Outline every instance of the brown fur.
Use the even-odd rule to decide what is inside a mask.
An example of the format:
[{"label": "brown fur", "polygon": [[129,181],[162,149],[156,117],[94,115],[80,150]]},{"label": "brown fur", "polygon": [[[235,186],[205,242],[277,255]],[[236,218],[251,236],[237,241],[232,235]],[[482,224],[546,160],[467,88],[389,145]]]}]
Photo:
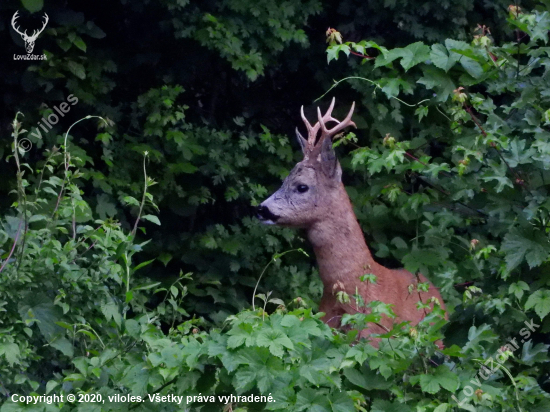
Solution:
[{"label": "brown fur", "polygon": [[[319,310],[326,313],[324,321],[335,327],[339,326],[342,315],[346,313],[358,313],[352,297],[358,291],[365,303],[376,301],[392,304],[396,319],[385,317],[377,324],[373,324],[368,329],[361,331],[360,336],[365,337],[372,333],[383,333],[391,329],[394,322],[410,321],[414,325],[420,322],[425,315],[425,311],[416,309],[416,305],[419,300],[425,303],[432,297],[437,298],[444,309],[444,304],[440,293],[431,283],[428,292],[417,292],[409,293],[409,286],[418,282],[428,282],[422,274],[417,277],[404,269],[391,270],[375,262],[365,241],[363,233],[354,213],[350,200],[341,181],[341,170],[331,145],[323,141],[317,144],[312,156],[312,145],[308,147],[303,138],[298,134],[305,156],[304,160],[297,164],[283,183],[282,187],[260,206],[258,214],[264,222],[284,226],[304,228],[310,241],[313,246],[324,288]],[[350,303],[340,303],[335,295],[340,291],[346,292],[352,300]],[[373,273],[377,278],[375,284],[358,280],[365,273]],[[308,186],[308,191],[300,192],[300,187]],[[310,135],[309,143],[313,142]]]}]

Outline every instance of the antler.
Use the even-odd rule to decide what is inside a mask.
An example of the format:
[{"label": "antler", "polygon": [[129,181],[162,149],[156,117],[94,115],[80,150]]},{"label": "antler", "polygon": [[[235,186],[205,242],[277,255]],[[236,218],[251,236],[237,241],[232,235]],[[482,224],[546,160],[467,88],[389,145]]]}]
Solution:
[{"label": "antler", "polygon": [[25,32],[21,32],[19,29],[19,25],[17,28],[16,25],[16,21],[19,16],[18,15],[18,11],[15,11],[17,12],[13,15],[11,23],[14,30],[15,31],[22,36],[27,36],[26,31],[25,29]]},{"label": "antler", "polygon": [[25,39],[27,39],[30,41],[36,40],[36,39],[42,32],[45,28],[47,24],[49,21],[49,17],[45,12],[43,17],[45,18],[42,28],[38,30],[34,30],[32,35],[31,36],[27,35],[27,31],[26,29],[23,33],[19,30],[19,26],[16,26],[17,22],[17,20],[19,17],[18,12],[20,11],[15,11],[17,12],[13,15],[11,23],[14,30],[15,31],[19,34]]},{"label": "antler", "polygon": [[41,29],[39,30],[34,30],[32,36],[30,36],[31,39],[36,40],[36,39],[45,28],[48,22],[49,22],[49,18],[47,14],[45,12],[44,15],[45,20]]},{"label": "antler", "polygon": [[[301,116],[303,121],[306,126],[308,132],[307,145],[307,152],[311,152],[316,148],[321,147],[324,140],[332,137],[347,127],[350,126],[356,127],[355,123],[351,120],[356,102],[353,102],[350,110],[345,119],[341,122],[331,116],[335,103],[335,98],[333,98],[330,106],[325,114],[321,116],[321,111],[317,107],[318,122],[313,126],[309,123],[304,114],[303,105],[301,109]],[[326,128],[326,122],[333,121],[337,123],[337,125],[331,129]],[[320,129],[322,134],[317,142],[317,135]]]}]

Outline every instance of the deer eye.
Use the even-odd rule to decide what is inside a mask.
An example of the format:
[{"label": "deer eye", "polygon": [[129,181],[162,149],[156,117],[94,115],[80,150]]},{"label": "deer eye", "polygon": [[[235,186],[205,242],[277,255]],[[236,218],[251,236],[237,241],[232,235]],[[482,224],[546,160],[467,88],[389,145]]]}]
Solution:
[{"label": "deer eye", "polygon": [[301,193],[306,193],[304,192],[308,191],[309,187],[306,185],[298,185],[297,187],[297,191]]}]

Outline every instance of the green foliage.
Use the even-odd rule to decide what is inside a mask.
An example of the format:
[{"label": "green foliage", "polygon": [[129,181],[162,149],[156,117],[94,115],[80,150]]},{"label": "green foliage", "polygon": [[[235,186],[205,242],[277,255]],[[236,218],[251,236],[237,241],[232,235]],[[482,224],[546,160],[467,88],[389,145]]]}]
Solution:
[{"label": "green foliage", "polygon": [[[16,167],[16,179],[0,228],[0,391],[3,395],[100,394],[105,403],[91,401],[30,405],[5,401],[1,410],[191,410],[436,411],[544,411],[550,408],[547,377],[550,300],[548,281],[550,262],[548,181],[550,167],[547,34],[550,24],[547,10],[510,10],[508,32],[480,27],[472,40],[461,30],[469,13],[477,17],[473,2],[461,1],[451,5],[402,1],[325,4],[310,1],[249,3],[237,1],[191,3],[171,0],[152,5],[147,2],[125,3],[125,27],[147,45],[153,32],[130,27],[137,15],[155,15],[174,55],[173,36],[191,49],[180,66],[154,65],[154,56],[142,59],[159,72],[146,84],[138,50],[120,47],[100,53],[96,41],[111,35],[77,13],[68,13],[42,37],[49,61],[28,67],[27,86],[50,91],[75,93],[86,108],[93,104],[108,120],[89,133],[64,134],[55,128],[42,140],[32,140],[38,150],[52,147],[39,162],[37,152],[26,153],[17,143],[26,132],[16,120],[9,166]],[[248,215],[245,204],[258,205],[299,158],[282,132],[289,117],[276,117],[267,91],[278,88],[277,70],[289,79],[297,67],[316,66],[315,76],[300,72],[300,80],[328,78],[306,35],[313,16],[327,16],[354,16],[345,31],[329,30],[328,67],[341,78],[348,75],[357,104],[357,133],[339,142],[348,190],[378,258],[400,260],[409,270],[426,274],[441,290],[451,317],[447,324],[439,307],[417,326],[399,324],[382,336],[377,350],[356,334],[383,314],[392,317],[394,311],[382,302],[362,302],[360,296],[337,295],[358,310],[344,317],[345,331],[331,330],[311,308],[320,294],[320,283],[304,255],[282,252],[304,246],[297,232],[261,227]],[[139,83],[127,83],[129,54],[139,70]],[[343,42],[351,31],[371,34],[369,41]],[[282,100],[291,110],[296,101],[286,97],[296,84],[289,81]],[[43,106],[38,117],[24,120],[30,130],[38,119],[54,111]],[[109,395],[140,395],[144,401],[118,401]],[[373,285],[384,280],[363,272],[359,280]],[[227,98],[236,89],[240,95],[221,108],[215,102]],[[29,11],[42,9],[42,2],[22,2]],[[340,51],[348,57],[349,67],[342,65]],[[392,33],[379,29],[393,21]],[[114,92],[123,91],[126,100],[121,103]],[[446,349],[436,347],[443,338]]]},{"label": "green foliage", "polygon": [[244,71],[249,79],[253,81],[264,74],[266,64],[271,64],[270,57],[278,54],[291,42],[298,43],[306,47],[308,43],[304,30],[300,28],[310,16],[320,13],[321,5],[318,0],[294,1],[276,1],[264,0],[256,1],[252,4],[246,0],[232,0],[217,2],[212,11],[194,13],[190,15],[183,12],[185,8],[189,8],[189,4],[182,1],[166,1],[168,10],[172,12],[174,16],[171,21],[173,25],[176,38],[194,38],[202,45],[217,52],[230,63],[233,69]]}]

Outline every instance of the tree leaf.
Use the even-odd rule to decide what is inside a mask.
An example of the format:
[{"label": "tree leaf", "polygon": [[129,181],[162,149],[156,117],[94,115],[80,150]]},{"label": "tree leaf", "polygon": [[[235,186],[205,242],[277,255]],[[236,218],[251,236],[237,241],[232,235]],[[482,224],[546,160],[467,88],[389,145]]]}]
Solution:
[{"label": "tree leaf", "polygon": [[402,58],[400,62],[406,72],[412,67],[429,59],[430,57],[430,48],[422,42],[417,42],[412,44],[411,44],[404,48],[402,54]]},{"label": "tree leaf", "polygon": [[430,59],[435,66],[447,72],[455,65],[456,59],[451,55],[449,53],[446,47],[440,44],[433,44],[431,50],[430,55]]},{"label": "tree leaf", "polygon": [[530,295],[525,305],[526,310],[533,308],[537,314],[542,320],[550,311],[550,290],[544,289],[540,289]]},{"label": "tree leaf", "polygon": [[160,226],[161,224],[161,223],[157,216],[147,214],[149,215],[145,215],[141,216],[141,219],[146,220],[150,222],[154,223]]},{"label": "tree leaf", "polygon": [[537,267],[550,258],[550,243],[548,237],[539,230],[531,228],[515,228],[505,235],[500,251],[505,254],[505,260],[507,264],[507,270],[510,271],[520,265],[525,258],[530,268]]},{"label": "tree leaf", "polygon": [[256,344],[261,347],[268,347],[270,352],[275,356],[282,357],[284,353],[282,348],[285,347],[288,349],[294,349],[294,346],[292,342],[285,333],[279,330],[273,329],[266,329],[268,330],[263,330],[258,334]]},{"label": "tree leaf", "polygon": [[71,73],[72,73],[77,77],[83,80],[86,79],[86,74],[85,69],[83,65],[78,63],[73,60],[70,60],[67,65]]},{"label": "tree leaf", "polygon": [[423,66],[423,72],[424,76],[417,81],[417,83],[423,84],[429,89],[434,89],[437,95],[436,100],[442,102],[446,101],[456,87],[452,79],[442,70],[434,67],[428,66]]},{"label": "tree leaf", "polygon": [[34,13],[41,10],[43,8],[44,2],[43,0],[21,0],[23,7],[29,11],[29,12]]}]

